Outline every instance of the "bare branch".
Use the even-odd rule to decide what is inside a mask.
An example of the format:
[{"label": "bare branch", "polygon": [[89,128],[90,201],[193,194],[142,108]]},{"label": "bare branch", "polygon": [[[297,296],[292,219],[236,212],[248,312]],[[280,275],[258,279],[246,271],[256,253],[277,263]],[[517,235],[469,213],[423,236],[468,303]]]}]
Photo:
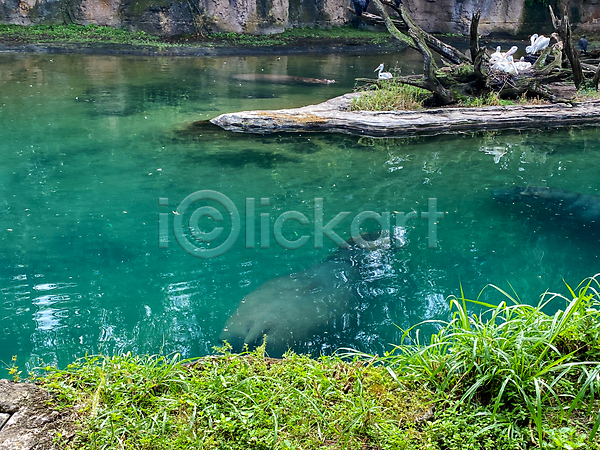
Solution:
[{"label": "bare branch", "polygon": [[465,62],[471,62],[470,58],[453,47],[443,42],[425,31],[416,24],[403,6],[396,7],[395,3],[391,0],[382,0],[382,3],[396,11],[409,29],[413,29],[426,43],[431,49],[453,63],[458,64]]},{"label": "bare branch", "polygon": [[[385,26],[385,23],[382,17],[363,11],[360,17],[363,21],[374,25]],[[390,19],[395,26],[400,29],[406,29],[405,24],[401,20],[390,18]],[[353,8],[348,7],[348,11],[355,15],[357,14]]]},{"label": "bare branch", "polygon": [[413,49],[418,50],[416,44],[407,36],[399,31],[385,10],[382,4],[379,0],[373,0],[373,3],[376,7],[382,18],[384,22],[386,27],[392,36]]}]

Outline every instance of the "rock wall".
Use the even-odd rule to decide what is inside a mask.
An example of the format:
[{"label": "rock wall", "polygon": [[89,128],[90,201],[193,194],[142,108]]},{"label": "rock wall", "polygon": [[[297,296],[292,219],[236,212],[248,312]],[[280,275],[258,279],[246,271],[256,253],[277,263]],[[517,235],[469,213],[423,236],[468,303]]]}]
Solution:
[{"label": "rock wall", "polygon": [[[348,10],[352,0],[0,0],[0,23],[15,23],[20,24],[73,22],[83,24],[107,25],[145,31],[166,36],[194,33],[201,29],[242,33],[263,34],[275,33],[291,27],[308,26],[330,27],[344,24],[354,19]],[[511,35],[528,33],[532,30],[547,32],[550,26],[547,9],[539,2],[527,7],[524,0],[403,0],[418,24],[430,32],[461,34],[467,33],[472,12],[481,8],[480,31],[483,35],[493,33]],[[551,0],[556,5],[565,5],[574,23],[578,23],[581,29],[588,32],[600,32],[600,0]]]},{"label": "rock wall", "polygon": [[407,8],[417,23],[427,31],[435,31],[441,33],[457,33],[464,34],[469,32],[470,21],[473,13],[478,10],[482,11],[479,30],[483,35],[500,30],[509,34],[516,34],[521,26],[524,13],[524,0],[417,0],[406,0]]},{"label": "rock wall", "polygon": [[600,29],[600,0],[588,0],[586,1],[581,1],[577,11],[571,13],[572,17],[578,14],[576,18],[580,24],[580,30],[588,32],[598,32]]}]

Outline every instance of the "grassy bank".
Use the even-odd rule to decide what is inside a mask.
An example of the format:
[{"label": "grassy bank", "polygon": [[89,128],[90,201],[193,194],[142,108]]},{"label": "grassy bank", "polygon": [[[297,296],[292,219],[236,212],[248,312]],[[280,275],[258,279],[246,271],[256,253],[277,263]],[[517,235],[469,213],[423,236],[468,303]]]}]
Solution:
[{"label": "grassy bank", "polygon": [[[566,297],[545,293],[537,307],[517,303],[507,294],[499,291],[503,300],[497,307],[459,298],[450,298],[452,315],[447,322],[434,322],[440,331],[425,343],[419,343],[419,327],[405,331],[404,338],[389,354],[380,357],[354,353],[316,359],[289,353],[283,360],[269,359],[261,349],[239,356],[222,347],[217,355],[186,362],[177,357],[101,356],[88,357],[62,370],[49,369],[39,381],[55,394],[58,407],[77,406],[81,419],[76,436],[68,440],[56,435],[60,448],[95,449],[123,448],[132,449],[429,449],[450,450],[503,449],[600,449],[599,429],[600,349],[600,286],[594,277]],[[467,306],[485,308],[480,315],[467,313]],[[545,309],[559,307],[557,313],[545,314]]]},{"label": "grassy bank", "polygon": [[91,25],[83,26],[71,24],[67,25],[36,25],[28,26],[0,24],[0,42],[18,44],[53,43],[87,44],[92,43],[139,45],[164,48],[175,46],[198,46],[213,47],[226,46],[243,47],[274,46],[333,45],[337,44],[362,45],[385,44],[393,41],[387,32],[376,32],[359,29],[348,26],[325,29],[302,28],[296,29],[289,29],[280,34],[270,35],[251,35],[231,33],[209,33],[202,35],[183,36],[175,38],[163,38],[142,32],[131,32],[111,27]]}]

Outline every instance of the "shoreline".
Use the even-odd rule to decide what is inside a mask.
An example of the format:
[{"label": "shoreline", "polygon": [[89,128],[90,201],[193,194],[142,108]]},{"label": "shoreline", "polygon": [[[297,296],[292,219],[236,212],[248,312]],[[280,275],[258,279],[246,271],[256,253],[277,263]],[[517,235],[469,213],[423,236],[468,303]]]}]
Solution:
[{"label": "shoreline", "polygon": [[363,94],[359,93],[351,93],[334,98],[322,103],[293,109],[244,111],[240,112],[223,114],[210,120],[211,123],[229,131],[258,134],[268,134],[282,132],[329,132],[374,137],[399,137],[492,130],[538,128],[542,127],[555,128],[566,126],[581,125],[595,126],[600,125],[600,100],[587,101],[576,104],[558,103],[552,104],[473,107],[455,107],[410,111],[349,111],[352,99]]},{"label": "shoreline", "polygon": [[207,57],[230,56],[257,56],[271,54],[340,53],[361,53],[377,51],[396,51],[401,50],[400,46],[387,44],[366,44],[362,45],[350,44],[333,44],[298,46],[249,46],[245,47],[221,46],[210,47],[206,46],[171,46],[163,47],[128,44],[102,43],[31,43],[9,44],[0,42],[0,53],[68,54],[101,55],[116,55],[174,57]]}]

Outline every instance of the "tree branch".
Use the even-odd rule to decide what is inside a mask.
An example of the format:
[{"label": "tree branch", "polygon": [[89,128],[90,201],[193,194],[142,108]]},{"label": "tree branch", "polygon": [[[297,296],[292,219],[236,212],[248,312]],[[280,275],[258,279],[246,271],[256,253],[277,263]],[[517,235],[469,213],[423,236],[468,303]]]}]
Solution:
[{"label": "tree branch", "polygon": [[398,30],[392,20],[387,13],[384,8],[382,4],[379,0],[373,0],[373,3],[380,14],[383,21],[388,31],[393,37],[397,39],[404,44],[418,51],[418,49],[415,43],[407,36]]},{"label": "tree branch", "polygon": [[[374,25],[385,26],[385,23],[382,17],[363,11],[361,16],[359,16],[363,21]],[[401,20],[390,18],[393,24],[398,28],[406,29],[405,24]],[[355,15],[357,14],[353,8],[348,7],[348,11]]]},{"label": "tree branch", "polygon": [[382,3],[394,10],[400,17],[407,27],[407,28],[411,28],[417,32],[430,48],[434,51],[455,64],[459,64],[463,62],[471,62],[470,58],[453,47],[445,43],[433,36],[423,30],[414,22],[406,10],[402,5],[397,8],[392,0],[382,0]]}]

